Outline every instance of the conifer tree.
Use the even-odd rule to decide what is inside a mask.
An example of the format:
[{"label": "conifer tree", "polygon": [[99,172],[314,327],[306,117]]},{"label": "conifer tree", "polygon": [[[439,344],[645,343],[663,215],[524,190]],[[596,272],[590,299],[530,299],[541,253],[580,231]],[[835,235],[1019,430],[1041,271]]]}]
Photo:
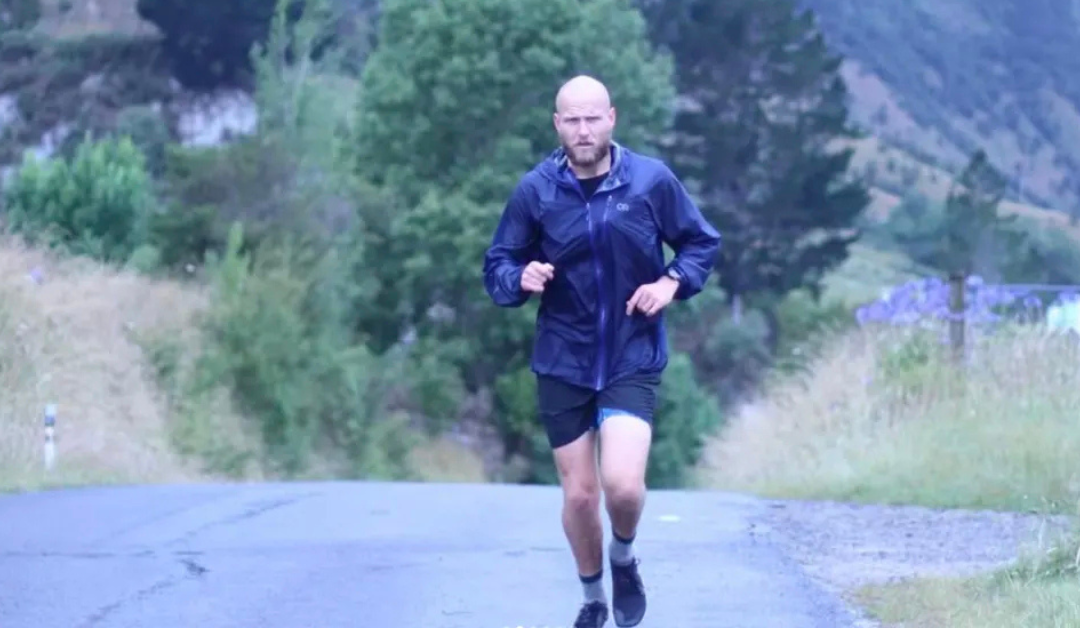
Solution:
[{"label": "conifer tree", "polygon": [[829,51],[811,13],[797,11],[789,0],[641,0],[655,43],[670,50],[675,62],[680,105],[666,150],[667,159],[700,200],[703,212],[720,229],[723,239],[717,269],[720,284],[731,298],[755,295],[782,296],[794,289],[807,288],[816,295],[823,275],[847,259],[849,245],[858,238],[855,223],[870,200],[864,184],[847,176],[851,150],[836,143],[855,135],[848,124],[847,91],[839,71],[841,59]]}]

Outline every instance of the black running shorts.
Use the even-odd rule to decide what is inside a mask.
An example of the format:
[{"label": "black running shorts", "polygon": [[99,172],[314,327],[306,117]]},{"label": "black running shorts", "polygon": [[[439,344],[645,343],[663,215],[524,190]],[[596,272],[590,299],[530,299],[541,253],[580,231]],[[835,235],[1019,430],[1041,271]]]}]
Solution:
[{"label": "black running shorts", "polygon": [[591,429],[597,429],[604,418],[614,414],[629,414],[651,423],[655,412],[660,376],[655,374],[628,377],[614,382],[601,391],[575,386],[550,377],[538,376],[538,399],[539,415],[545,429],[549,443],[553,449],[571,443]]}]

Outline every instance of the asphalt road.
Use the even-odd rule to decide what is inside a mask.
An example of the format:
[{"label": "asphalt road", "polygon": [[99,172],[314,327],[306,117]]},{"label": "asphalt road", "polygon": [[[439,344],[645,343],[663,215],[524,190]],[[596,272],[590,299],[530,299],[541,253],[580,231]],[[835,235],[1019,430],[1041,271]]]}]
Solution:
[{"label": "asphalt road", "polygon": [[[191,628],[251,627],[256,628],[446,628],[569,627],[582,595],[560,525],[558,490],[546,487],[349,483],[157,486],[81,489],[0,497],[0,628]],[[641,628],[843,628],[852,624],[840,604],[816,588],[786,556],[754,537],[751,522],[765,505],[757,500],[717,493],[652,491],[637,546],[651,607]]]}]

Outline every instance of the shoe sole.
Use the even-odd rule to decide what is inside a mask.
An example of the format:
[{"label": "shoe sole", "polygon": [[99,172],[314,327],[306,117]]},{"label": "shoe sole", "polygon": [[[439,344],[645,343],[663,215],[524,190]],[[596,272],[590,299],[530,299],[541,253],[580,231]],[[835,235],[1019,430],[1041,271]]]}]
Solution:
[{"label": "shoe sole", "polygon": [[618,613],[612,612],[612,618],[616,626],[620,628],[632,628],[640,624],[643,620],[647,608],[643,608],[640,616],[633,620],[629,621],[622,617]]}]

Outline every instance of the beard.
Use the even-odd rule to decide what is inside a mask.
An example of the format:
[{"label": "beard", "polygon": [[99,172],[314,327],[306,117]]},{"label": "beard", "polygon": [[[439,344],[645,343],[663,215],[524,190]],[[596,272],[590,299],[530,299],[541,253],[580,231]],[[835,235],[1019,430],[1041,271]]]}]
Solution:
[{"label": "beard", "polygon": [[570,163],[576,166],[588,168],[597,164],[606,156],[610,149],[610,140],[604,140],[590,146],[574,146],[563,143],[563,147]]}]

